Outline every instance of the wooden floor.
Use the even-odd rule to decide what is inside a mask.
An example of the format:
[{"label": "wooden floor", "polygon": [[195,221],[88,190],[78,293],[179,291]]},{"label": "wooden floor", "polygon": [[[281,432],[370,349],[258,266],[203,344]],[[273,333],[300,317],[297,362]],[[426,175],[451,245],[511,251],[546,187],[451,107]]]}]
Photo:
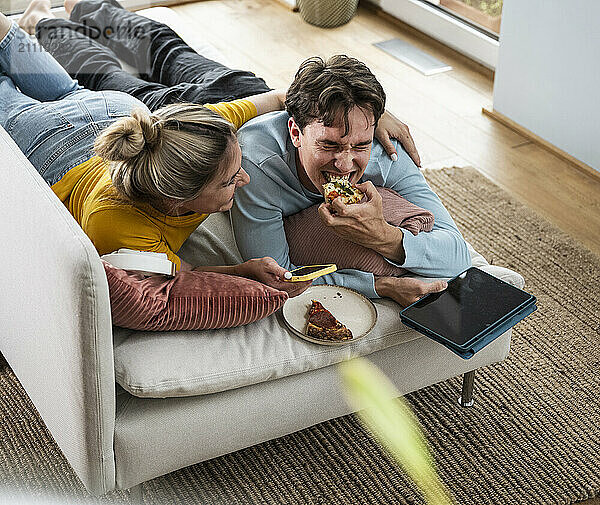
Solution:
[{"label": "wooden floor", "polygon": [[[600,255],[600,179],[586,175],[509,129],[482,114],[480,109],[492,107],[493,74],[453,51],[399,22],[395,22],[373,10],[361,7],[356,17],[347,25],[334,29],[321,29],[305,23],[299,15],[275,0],[206,0],[175,7],[195,31],[220,50],[232,66],[250,70],[265,78],[271,87],[287,86],[302,59],[314,55],[326,56],[341,53],[356,57],[367,63],[383,85],[388,95],[387,108],[409,125],[422,159],[423,168],[473,165],[495,182]],[[453,66],[453,71],[428,77],[398,61],[371,44],[396,37],[404,39]]]}]

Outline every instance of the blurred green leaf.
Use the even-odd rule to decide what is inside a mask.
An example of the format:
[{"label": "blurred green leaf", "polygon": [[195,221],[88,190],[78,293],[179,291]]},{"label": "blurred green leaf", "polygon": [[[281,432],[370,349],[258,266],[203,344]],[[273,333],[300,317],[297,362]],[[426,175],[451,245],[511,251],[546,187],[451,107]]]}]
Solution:
[{"label": "blurred green leaf", "polygon": [[344,384],[348,403],[358,412],[358,416],[375,437],[390,453],[419,488],[430,505],[451,505],[453,501],[438,476],[425,439],[420,428],[418,421],[400,394],[386,376],[375,366],[365,359],[357,358],[341,363],[339,367]]},{"label": "blurred green leaf", "polygon": [[503,0],[493,0],[489,1],[483,0],[459,0],[467,5],[475,8],[493,17],[501,15],[502,11],[503,4]]}]

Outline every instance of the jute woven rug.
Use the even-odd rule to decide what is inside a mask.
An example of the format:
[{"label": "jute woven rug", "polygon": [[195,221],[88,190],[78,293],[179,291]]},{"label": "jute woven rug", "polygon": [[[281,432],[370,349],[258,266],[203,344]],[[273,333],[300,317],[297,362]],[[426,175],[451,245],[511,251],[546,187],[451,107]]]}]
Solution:
[{"label": "jute woven rug", "polygon": [[[538,311],[514,328],[511,354],[505,361],[477,372],[474,408],[459,409],[456,402],[461,383],[458,377],[407,396],[426,432],[441,475],[459,504],[568,504],[600,495],[600,259],[519,203],[473,169],[446,169],[425,174],[450,211],[467,239],[491,262],[511,268],[526,276],[526,289],[538,297]],[[346,416],[242,451],[187,468],[143,484],[143,502],[149,504],[422,504],[422,498],[403,474],[360,426],[355,416]],[[48,491],[65,501],[92,502],[51,438],[6,362],[0,360],[0,488],[29,492],[39,496]],[[105,503],[131,503],[127,492],[115,492],[101,499]]]}]

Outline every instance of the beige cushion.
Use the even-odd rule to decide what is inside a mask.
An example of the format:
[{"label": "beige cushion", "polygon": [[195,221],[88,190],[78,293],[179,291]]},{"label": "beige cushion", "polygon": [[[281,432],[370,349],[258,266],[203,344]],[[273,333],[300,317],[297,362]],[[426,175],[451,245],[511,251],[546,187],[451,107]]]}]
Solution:
[{"label": "beige cushion", "polygon": [[323,346],[307,342],[290,334],[285,325],[280,313],[242,327],[207,331],[169,332],[135,332],[115,347],[115,370],[117,380],[121,386],[135,396],[152,397],[190,396],[218,392],[304,372],[337,363],[354,356],[363,356],[420,336],[400,323],[399,307],[391,300],[381,300],[376,302],[378,313],[378,321],[373,331],[366,337],[354,343],[342,346]]},{"label": "beige cushion", "polygon": [[[292,335],[286,328],[280,313],[240,328],[223,329],[206,331],[139,332],[115,328],[115,372],[118,383],[133,395],[141,397],[172,397],[201,395],[237,388],[328,366],[354,356],[362,356],[418,338],[426,338],[402,324],[399,317],[400,307],[389,299],[375,300],[379,319],[372,332],[365,338],[347,345],[331,347],[309,343]],[[227,214],[214,214],[208,218],[188,240],[179,252],[185,260],[195,264],[225,264],[241,261],[234,242]],[[516,285],[522,284],[522,277],[507,269],[489,266],[483,257],[470,248],[474,264],[494,275],[501,275],[504,279]]]}]

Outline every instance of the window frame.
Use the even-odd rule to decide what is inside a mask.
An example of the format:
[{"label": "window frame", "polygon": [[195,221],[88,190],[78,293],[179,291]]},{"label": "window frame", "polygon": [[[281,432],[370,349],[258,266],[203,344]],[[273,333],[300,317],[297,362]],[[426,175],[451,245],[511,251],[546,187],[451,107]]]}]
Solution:
[{"label": "window frame", "polygon": [[379,6],[386,12],[437,40],[474,60],[488,68],[495,70],[498,58],[499,41],[493,37],[470,25],[466,22],[423,0],[379,0]]}]

